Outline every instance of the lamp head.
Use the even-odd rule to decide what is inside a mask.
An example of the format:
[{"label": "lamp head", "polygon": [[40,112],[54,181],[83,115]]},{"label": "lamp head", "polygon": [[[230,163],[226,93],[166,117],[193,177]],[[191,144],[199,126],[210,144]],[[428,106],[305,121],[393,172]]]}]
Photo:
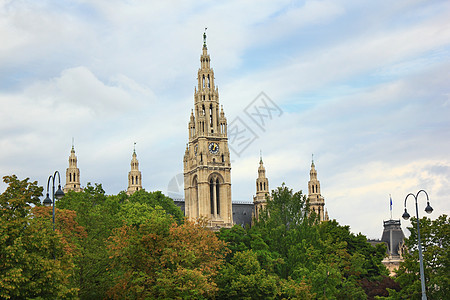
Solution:
[{"label": "lamp head", "polygon": [[427,203],[427,207],[425,208],[425,212],[429,213],[428,214],[432,213],[433,209],[430,205],[428,201]]},{"label": "lamp head", "polygon": [[61,185],[59,183],[58,188],[58,189],[55,194],[55,198],[59,200],[65,195],[64,193],[61,189]]},{"label": "lamp head", "polygon": [[49,197],[49,192],[48,194],[47,192],[46,197],[43,201],[43,205],[47,207],[52,205],[52,201]]},{"label": "lamp head", "polygon": [[402,216],[403,219],[408,220],[410,217],[409,212],[408,214],[406,207],[405,210]]}]

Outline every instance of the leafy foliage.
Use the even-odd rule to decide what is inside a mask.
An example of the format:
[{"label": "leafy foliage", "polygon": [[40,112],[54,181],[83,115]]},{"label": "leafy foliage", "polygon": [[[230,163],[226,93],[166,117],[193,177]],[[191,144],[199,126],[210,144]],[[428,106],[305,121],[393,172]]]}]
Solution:
[{"label": "leafy foliage", "polygon": [[[450,237],[450,219],[446,214],[439,216],[435,221],[423,216],[419,221],[423,255],[425,282],[427,296],[431,299],[446,299],[450,292],[450,255],[449,251]],[[417,218],[411,218],[411,226],[407,228],[410,232],[410,236],[405,239],[405,244],[409,250],[404,256],[404,262],[402,262],[398,271],[396,280],[403,289],[399,292],[391,290],[390,296],[394,299],[421,299],[421,290],[418,249]]]},{"label": "leafy foliage", "polygon": [[[288,285],[293,286],[303,286],[307,292],[303,298],[313,295],[317,298],[324,299],[332,298],[345,299],[366,299],[367,295],[362,287],[361,279],[366,279],[372,282],[382,281],[387,272],[381,262],[384,257],[386,250],[384,246],[372,247],[367,241],[366,237],[360,234],[356,235],[351,233],[348,226],[340,226],[335,220],[319,223],[316,214],[309,212],[309,205],[305,196],[300,192],[294,192],[283,185],[272,192],[272,199],[268,199],[266,209],[252,228],[244,229],[236,226],[228,230],[223,228],[219,233],[219,237],[227,242],[231,252],[227,259],[227,264],[221,273],[220,294],[225,291],[238,297],[244,297],[245,291],[250,291],[248,295],[258,295],[262,297],[297,297],[286,295],[281,287]],[[263,286],[253,285],[258,281],[253,279],[262,277],[269,280],[264,290],[257,290]],[[240,260],[244,252],[249,262],[253,261],[252,268],[246,268]],[[240,286],[237,282],[233,281],[233,276],[243,277],[244,286]],[[274,281],[277,287],[276,292],[269,288]],[[250,270],[242,275],[243,270]]]},{"label": "leafy foliage", "polygon": [[206,222],[193,223],[187,221],[179,225],[168,215],[162,210],[152,210],[146,222],[137,226],[125,225],[115,230],[113,235],[110,239],[109,248],[114,267],[117,271],[116,284],[109,294],[113,299],[134,298],[200,298],[213,296],[217,291],[217,287],[213,279],[223,262],[223,258],[226,253],[225,244],[217,238],[215,234],[204,227]]},{"label": "leafy foliage", "polygon": [[7,189],[0,196],[0,298],[4,299],[17,298],[34,298],[38,297],[45,298],[73,298],[78,293],[71,280],[73,266],[72,257],[62,241],[61,234],[53,231],[51,223],[40,218],[33,218],[30,212],[32,205],[39,205],[39,198],[42,194],[42,188],[37,186],[37,182],[29,182],[28,178],[21,180],[14,176],[4,176],[4,182],[8,184]]}]

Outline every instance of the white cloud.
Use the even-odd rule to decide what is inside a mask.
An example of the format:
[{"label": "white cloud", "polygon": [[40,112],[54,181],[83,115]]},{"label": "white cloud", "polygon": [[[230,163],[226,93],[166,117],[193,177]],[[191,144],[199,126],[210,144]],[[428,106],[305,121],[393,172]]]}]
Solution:
[{"label": "white cloud", "polygon": [[116,193],[125,189],[133,143],[137,141],[137,151],[145,188],[165,190],[170,179],[182,171],[182,159],[187,139],[187,124],[193,99],[204,27],[208,27],[208,47],[228,122],[239,116],[245,116],[243,110],[262,90],[283,109],[284,114],[262,130],[254,128],[259,138],[232,164],[233,196],[235,200],[250,200],[254,192],[254,183],[261,149],[272,189],[284,182],[295,190],[307,188],[311,153],[315,153],[323,193],[332,218],[372,237],[379,237],[383,220],[389,216],[387,194],[392,193],[396,201],[407,192],[425,188],[432,194],[436,215],[450,211],[443,199],[447,193],[449,140],[448,99],[450,27],[447,20],[449,4],[421,1],[363,4],[356,1],[275,1],[185,2],[175,5],[171,2],[78,1],[69,6],[50,2],[10,1],[0,3],[0,54],[0,169],[3,175],[12,173],[46,182],[46,175],[66,168],[73,135],[83,182],[101,182],[108,193]]}]

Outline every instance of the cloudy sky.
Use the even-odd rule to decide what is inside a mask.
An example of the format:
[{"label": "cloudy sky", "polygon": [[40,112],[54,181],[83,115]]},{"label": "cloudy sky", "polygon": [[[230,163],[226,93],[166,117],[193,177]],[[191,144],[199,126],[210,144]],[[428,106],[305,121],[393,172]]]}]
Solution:
[{"label": "cloudy sky", "polygon": [[[371,238],[381,238],[383,220],[390,219],[389,193],[393,200],[393,218],[400,219],[405,195],[424,189],[429,193],[434,217],[450,211],[450,1],[387,1],[327,0],[321,1],[120,1],[113,0],[81,1],[28,1],[0,0],[0,176],[15,174],[22,179],[28,177],[45,186],[49,175],[58,169],[64,178],[73,137],[83,186],[89,183],[102,183],[108,195],[127,189],[127,174],[135,141],[145,190],[176,193],[177,185],[168,186],[170,181],[183,171],[182,161],[188,136],[188,125],[205,26],[208,34],[207,45],[228,124],[239,124],[252,133],[251,142],[232,151],[232,201],[252,201],[261,149],[271,189],[284,183],[294,190],[307,190],[312,152],[330,217]],[[251,111],[264,101],[275,108],[260,127]],[[425,197],[420,195],[419,208],[422,214],[425,204]],[[408,209],[414,213],[413,198],[408,199]],[[1,182],[0,193],[7,186]]]}]

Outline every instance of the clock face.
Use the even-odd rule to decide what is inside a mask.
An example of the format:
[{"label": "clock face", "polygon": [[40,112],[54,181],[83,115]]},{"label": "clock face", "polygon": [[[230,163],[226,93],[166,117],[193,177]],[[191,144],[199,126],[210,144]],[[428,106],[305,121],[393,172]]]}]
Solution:
[{"label": "clock face", "polygon": [[217,154],[219,151],[219,145],[217,143],[211,142],[210,144],[209,142],[208,148],[211,154]]}]

